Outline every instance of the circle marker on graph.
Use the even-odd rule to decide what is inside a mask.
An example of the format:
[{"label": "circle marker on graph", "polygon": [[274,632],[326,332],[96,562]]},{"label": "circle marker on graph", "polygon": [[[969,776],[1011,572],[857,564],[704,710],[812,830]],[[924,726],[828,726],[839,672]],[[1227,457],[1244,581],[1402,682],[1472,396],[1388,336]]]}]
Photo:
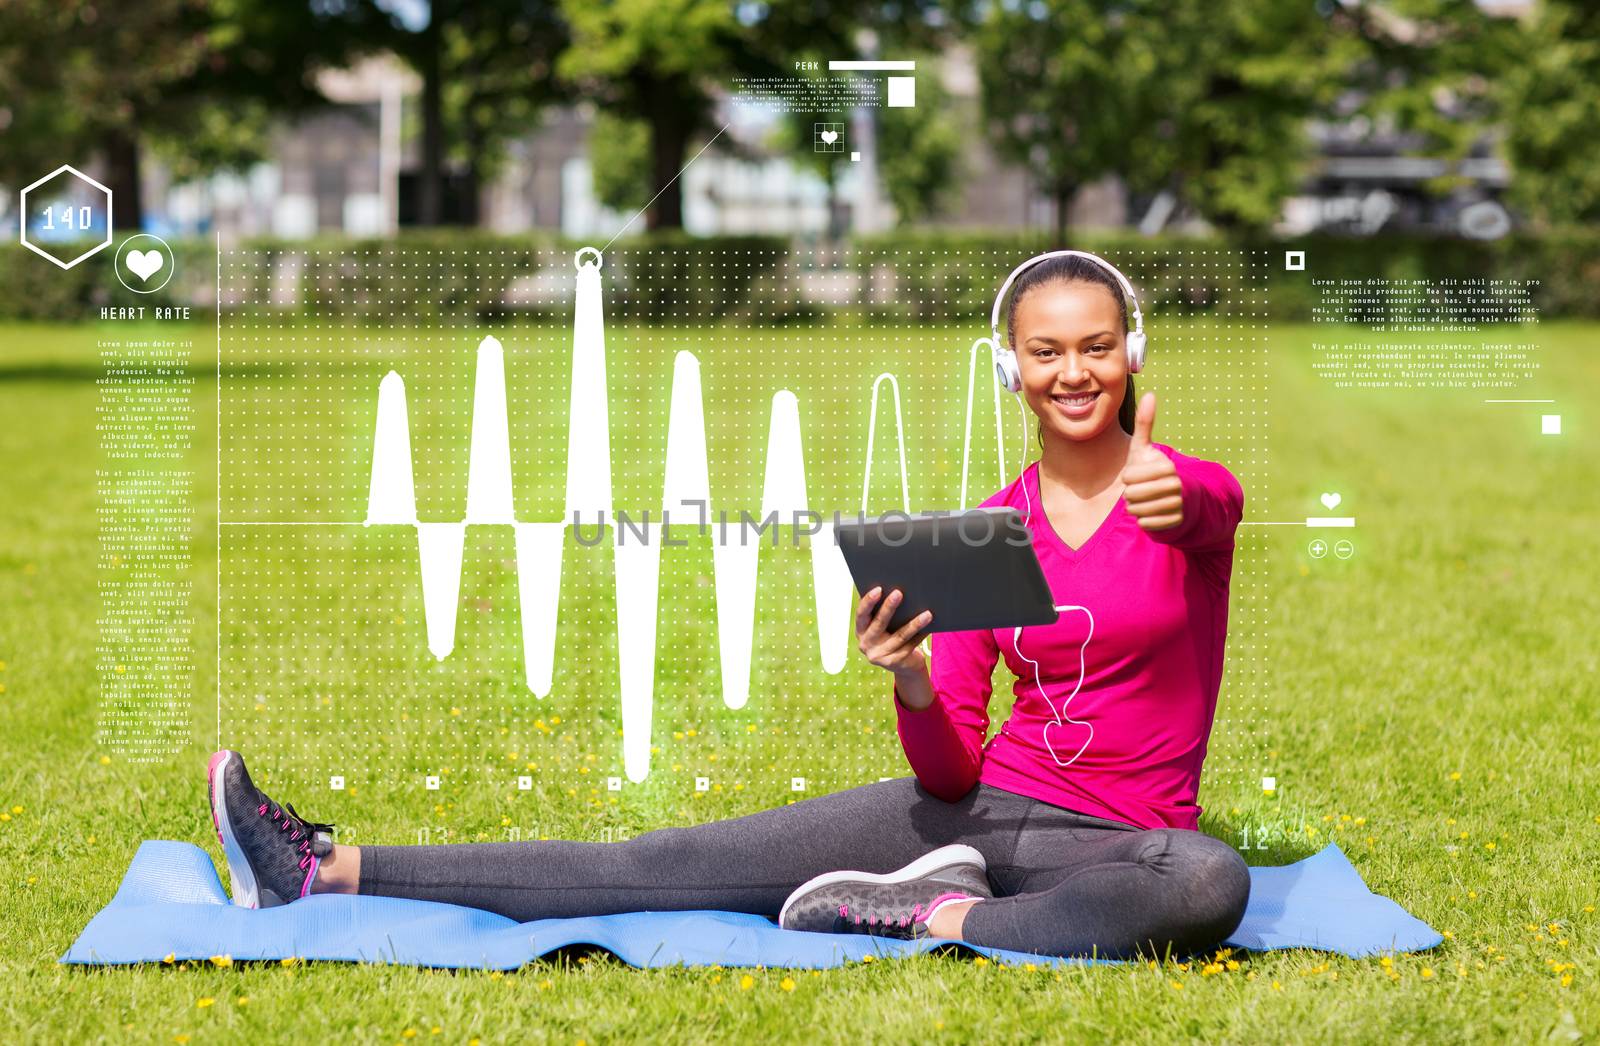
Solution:
[{"label": "circle marker on graph", "polygon": [[583,268],[583,260],[586,253],[592,254],[594,258],[594,264],[597,269],[601,267],[603,263],[603,258],[601,253],[598,249],[591,247],[585,247],[578,250],[575,255],[574,260],[575,267],[580,270]]}]

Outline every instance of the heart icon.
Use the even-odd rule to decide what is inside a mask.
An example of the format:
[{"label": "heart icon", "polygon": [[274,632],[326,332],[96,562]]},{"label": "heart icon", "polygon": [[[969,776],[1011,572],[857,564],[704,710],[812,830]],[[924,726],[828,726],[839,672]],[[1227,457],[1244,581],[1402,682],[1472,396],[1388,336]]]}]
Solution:
[{"label": "heart icon", "polygon": [[125,260],[126,267],[143,281],[148,282],[151,276],[160,270],[164,264],[164,257],[160,250],[154,249],[143,251],[135,249],[127,254]]},{"label": "heart icon", "polygon": [[839,135],[837,131],[828,130],[820,133],[820,137],[823,142],[831,145],[838,139]]},{"label": "heart icon", "polygon": [[1321,493],[1320,498],[1321,503],[1329,510],[1333,510],[1340,504],[1342,499],[1339,493]]}]

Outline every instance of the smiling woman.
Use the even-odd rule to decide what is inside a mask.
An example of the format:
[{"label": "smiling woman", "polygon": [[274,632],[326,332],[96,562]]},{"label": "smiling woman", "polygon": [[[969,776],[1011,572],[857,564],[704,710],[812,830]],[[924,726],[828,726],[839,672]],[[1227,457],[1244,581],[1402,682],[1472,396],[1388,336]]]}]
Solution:
[{"label": "smiling woman", "polygon": [[[1124,348],[1127,334],[1127,302],[1119,280],[1097,262],[1076,254],[1047,259],[1026,269],[1014,283],[1006,316],[1006,328],[1009,342],[1019,359],[1032,358],[1042,363],[1059,362],[1070,351],[1092,371],[1092,383],[1064,383],[1052,396],[1060,404],[1063,417],[1084,423],[1079,430],[1101,430],[1106,413],[1114,415],[1123,433],[1133,434],[1137,394]],[[1100,289],[1105,293],[1033,294],[1038,288],[1081,284],[1085,290]],[[1030,394],[1029,405],[1040,418],[1039,441],[1043,448],[1045,420],[1049,415]],[[1057,337],[1059,332],[1071,331],[1075,344],[1063,344]],[[1053,369],[1038,379],[1054,375]]]}]

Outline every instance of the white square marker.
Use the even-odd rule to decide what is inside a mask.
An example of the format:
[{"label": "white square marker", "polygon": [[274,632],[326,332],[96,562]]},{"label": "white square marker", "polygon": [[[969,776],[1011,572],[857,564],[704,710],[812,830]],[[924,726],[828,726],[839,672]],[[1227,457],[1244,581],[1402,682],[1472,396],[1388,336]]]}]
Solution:
[{"label": "white square marker", "polygon": [[531,775],[519,775],[517,779],[517,786],[520,791],[529,791],[532,787],[532,779]]},{"label": "white square marker", "polygon": [[887,78],[887,107],[902,107],[906,108],[915,107],[915,77],[891,76]]},{"label": "white square marker", "polygon": [[1287,251],[1285,254],[1285,264],[1286,270],[1293,271],[1303,271],[1305,268],[1305,251]]},{"label": "white square marker", "polygon": [[621,791],[622,785],[622,779],[618,776],[611,776],[607,778],[607,787],[608,791],[617,792]]},{"label": "white square marker", "polygon": [[698,792],[707,792],[710,788],[710,781],[709,777],[699,776],[695,778],[695,790]]},{"label": "white square marker", "polygon": [[331,790],[344,790],[345,786],[345,778],[341,775],[334,775],[329,777],[329,786]]},{"label": "white square marker", "polygon": [[1262,777],[1262,790],[1268,792],[1275,791],[1276,785],[1275,777]]},{"label": "white square marker", "polygon": [[1561,416],[1558,414],[1546,414],[1541,416],[1541,433],[1548,435],[1557,435],[1561,434]]},{"label": "white square marker", "polygon": [[858,151],[852,151],[850,154],[850,158],[851,162],[860,162],[862,154]]},{"label": "white square marker", "polygon": [[803,777],[792,777],[790,785],[793,792],[800,792],[805,790],[806,786],[806,779]]},{"label": "white square marker", "polygon": [[440,779],[438,775],[429,775],[425,777],[425,786],[427,790],[438,790],[440,785]]}]

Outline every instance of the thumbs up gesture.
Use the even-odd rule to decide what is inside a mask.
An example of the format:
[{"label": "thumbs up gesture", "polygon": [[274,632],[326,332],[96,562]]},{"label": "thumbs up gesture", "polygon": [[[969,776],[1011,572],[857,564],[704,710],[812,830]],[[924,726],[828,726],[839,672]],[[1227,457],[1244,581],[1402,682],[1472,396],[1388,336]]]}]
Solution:
[{"label": "thumbs up gesture", "polygon": [[1120,478],[1125,487],[1124,497],[1128,510],[1146,532],[1175,528],[1183,522],[1183,490],[1176,468],[1169,457],[1150,443],[1156,411],[1156,396],[1148,391],[1141,398],[1137,408],[1134,430],[1129,447],[1127,461]]}]

